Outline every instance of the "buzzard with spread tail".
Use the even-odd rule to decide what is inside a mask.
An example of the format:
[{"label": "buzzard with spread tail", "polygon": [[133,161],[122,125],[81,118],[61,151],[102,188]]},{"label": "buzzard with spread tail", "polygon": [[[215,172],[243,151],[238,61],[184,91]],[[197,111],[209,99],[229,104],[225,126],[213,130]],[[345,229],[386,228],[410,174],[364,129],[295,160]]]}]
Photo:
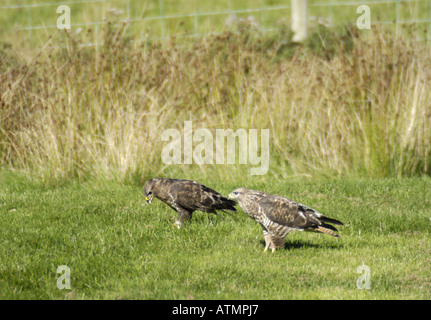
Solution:
[{"label": "buzzard with spread tail", "polygon": [[154,178],[146,182],[144,189],[147,203],[151,203],[154,197],[159,199],[170,206],[174,210],[178,213],[178,218],[175,223],[179,229],[185,221],[191,220],[192,214],[195,210],[216,214],[217,209],[226,212],[223,210],[235,211],[236,202],[228,199],[217,192],[195,181],[166,178]]},{"label": "buzzard with spread tail", "polygon": [[280,196],[273,195],[259,191],[251,190],[243,188],[238,188],[229,194],[228,199],[232,199],[236,200],[243,211],[253,218],[262,226],[265,242],[265,252],[269,247],[273,252],[277,249],[284,247],[284,242],[285,238],[290,231],[310,231],[324,233],[336,237],[341,237],[336,233],[337,229],[330,224],[343,225],[340,221],[326,217],[322,214],[302,204]]}]

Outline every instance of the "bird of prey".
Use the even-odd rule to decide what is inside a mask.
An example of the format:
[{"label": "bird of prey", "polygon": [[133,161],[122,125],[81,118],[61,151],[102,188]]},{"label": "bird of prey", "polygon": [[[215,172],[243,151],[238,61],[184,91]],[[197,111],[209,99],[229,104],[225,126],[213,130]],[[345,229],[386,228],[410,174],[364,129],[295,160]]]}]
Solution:
[{"label": "bird of prey", "polygon": [[227,198],[236,200],[243,211],[253,218],[262,226],[265,242],[265,252],[269,248],[273,252],[277,249],[284,247],[284,242],[285,238],[290,231],[311,231],[323,233],[336,237],[341,237],[335,233],[337,229],[330,224],[343,225],[340,221],[326,217],[320,213],[300,203],[298,203],[284,197],[273,195],[259,191],[251,190],[243,188],[239,188],[232,191]]},{"label": "bird of prey", "polygon": [[216,210],[227,212],[223,210],[235,211],[236,202],[228,199],[217,192],[195,181],[166,178],[154,178],[146,182],[144,189],[147,203],[151,203],[154,197],[159,199],[170,206],[174,210],[178,213],[178,218],[175,223],[179,229],[185,221],[191,219],[192,213],[196,210],[216,214]]}]

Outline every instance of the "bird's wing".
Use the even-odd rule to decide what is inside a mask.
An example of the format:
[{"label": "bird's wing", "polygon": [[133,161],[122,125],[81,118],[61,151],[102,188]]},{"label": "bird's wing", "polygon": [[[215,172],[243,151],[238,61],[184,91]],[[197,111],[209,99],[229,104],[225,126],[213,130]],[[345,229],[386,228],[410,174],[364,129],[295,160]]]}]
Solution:
[{"label": "bird's wing", "polygon": [[184,180],[178,180],[171,183],[169,190],[170,194],[175,198],[177,204],[186,209],[191,210],[197,210],[215,213],[215,210],[221,210],[225,209],[235,211],[234,205],[237,204],[233,201],[227,199],[214,190],[194,181]]},{"label": "bird's wing", "polygon": [[307,228],[321,224],[319,221],[317,216],[310,211],[309,212],[303,211],[302,205],[296,202],[286,198],[277,196],[267,196],[262,199],[259,203],[259,207],[260,211],[264,214],[271,220],[279,224],[290,227],[295,228]]}]

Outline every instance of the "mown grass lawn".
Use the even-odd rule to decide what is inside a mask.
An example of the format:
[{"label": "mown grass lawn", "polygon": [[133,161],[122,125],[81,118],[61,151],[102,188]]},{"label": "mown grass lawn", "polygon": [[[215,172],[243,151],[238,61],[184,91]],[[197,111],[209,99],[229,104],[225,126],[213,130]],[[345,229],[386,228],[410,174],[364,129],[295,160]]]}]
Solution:
[{"label": "mown grass lawn", "polygon": [[[3,176],[0,183],[0,299],[431,299],[431,243],[430,239],[431,217],[431,178],[424,178],[371,180],[367,179],[302,181],[266,184],[252,184],[206,183],[224,194],[241,185],[283,195],[308,205],[346,224],[339,228],[341,239],[319,234],[297,232],[288,236],[284,251],[263,253],[264,243],[261,228],[241,211],[233,217],[222,213],[217,216],[196,212],[192,221],[179,230],[172,226],[176,213],[156,199],[151,205],[142,206],[144,199],[141,187],[107,183],[88,183],[49,188],[17,178]],[[71,289],[57,289],[57,266],[66,265],[70,268]],[[370,267],[371,288],[362,290],[357,287],[357,280],[361,275],[356,269],[363,265]]]}]

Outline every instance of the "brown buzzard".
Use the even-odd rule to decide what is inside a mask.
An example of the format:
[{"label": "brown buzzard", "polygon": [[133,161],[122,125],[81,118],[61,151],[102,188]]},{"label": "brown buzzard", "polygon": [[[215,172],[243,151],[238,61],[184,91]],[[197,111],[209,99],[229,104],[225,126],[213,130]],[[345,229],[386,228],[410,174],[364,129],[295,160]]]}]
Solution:
[{"label": "brown buzzard", "polygon": [[238,188],[230,193],[228,198],[236,200],[245,213],[252,217],[262,226],[265,242],[265,252],[269,247],[274,253],[275,249],[284,247],[284,242],[285,238],[290,231],[311,231],[323,233],[336,237],[341,237],[334,232],[338,230],[330,224],[343,225],[340,221],[326,217],[317,211],[306,206],[283,197],[243,188]]},{"label": "brown buzzard", "polygon": [[151,203],[154,196],[167,204],[178,213],[178,218],[175,223],[179,229],[185,221],[191,219],[192,213],[196,210],[216,214],[216,210],[226,211],[223,210],[235,211],[236,202],[228,199],[217,192],[195,181],[166,178],[154,178],[146,182],[144,189],[147,203]]}]

